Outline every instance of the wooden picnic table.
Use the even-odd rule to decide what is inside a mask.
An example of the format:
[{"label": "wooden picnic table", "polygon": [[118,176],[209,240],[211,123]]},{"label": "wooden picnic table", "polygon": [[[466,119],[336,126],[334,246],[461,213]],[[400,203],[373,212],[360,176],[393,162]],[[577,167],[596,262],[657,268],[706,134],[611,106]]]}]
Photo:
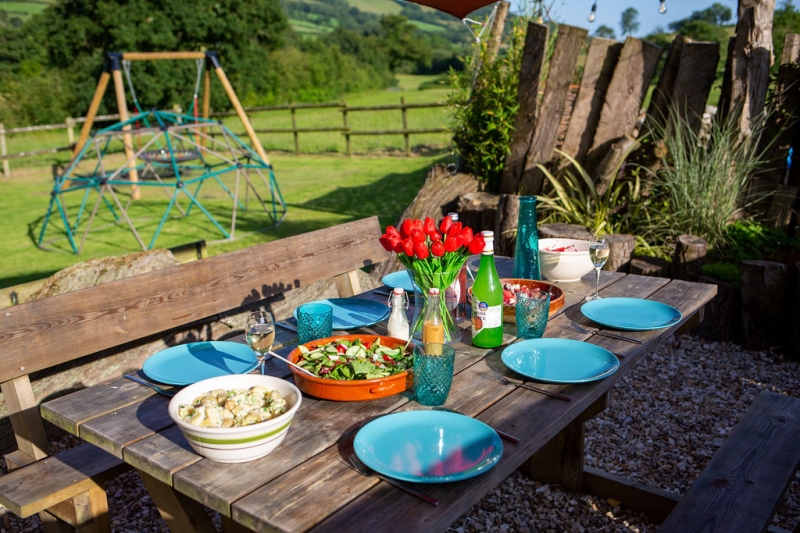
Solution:
[{"label": "wooden picnic table", "polygon": [[[366,402],[335,402],[305,397],[284,442],[265,458],[245,463],[223,464],[200,457],[192,450],[167,413],[169,398],[126,379],[114,379],[42,404],[42,416],[65,430],[123,459],[137,469],[171,531],[214,531],[202,505],[221,513],[224,530],[287,531],[442,531],[517,469],[545,482],[561,484],[570,490],[580,490],[584,481],[584,423],[606,408],[611,389],[643,358],[672,333],[701,321],[703,308],[716,294],[715,285],[607,272],[601,274],[601,295],[647,298],[671,305],[683,312],[682,323],[661,330],[622,332],[643,341],[643,345],[578,332],[569,322],[598,327],[579,312],[582,300],[594,290],[594,272],[580,281],[558,284],[565,291],[566,305],[550,318],[544,337],[570,338],[597,344],[621,356],[619,371],[600,381],[573,385],[536,383],[540,387],[572,397],[570,403],[519,387],[502,385],[492,376],[491,367],[520,380],[504,366],[499,356],[506,345],[516,341],[516,328],[506,323],[505,345],[493,350],[472,346],[468,328],[463,331],[463,341],[456,345],[455,376],[445,407],[466,414],[519,438],[518,445],[505,441],[501,460],[490,470],[480,476],[452,483],[415,484],[415,488],[442,501],[438,506],[430,505],[374,477],[364,477],[348,466],[337,451],[337,441],[348,429],[375,416],[407,410],[429,409],[418,404],[410,392]],[[292,333],[279,328],[277,341],[284,356],[298,340]],[[276,376],[291,377],[285,362],[269,359],[266,372]],[[359,297],[385,301],[386,297],[369,291]],[[384,323],[361,331],[384,334]],[[501,277],[511,261],[497,260]],[[593,485],[603,476],[593,471]]]}]

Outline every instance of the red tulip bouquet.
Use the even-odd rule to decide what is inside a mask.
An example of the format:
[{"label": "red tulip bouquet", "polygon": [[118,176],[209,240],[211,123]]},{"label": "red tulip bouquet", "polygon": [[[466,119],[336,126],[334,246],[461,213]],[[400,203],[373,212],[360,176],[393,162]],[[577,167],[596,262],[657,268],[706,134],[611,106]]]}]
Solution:
[{"label": "red tulip bouquet", "polygon": [[[475,235],[471,228],[462,226],[461,222],[454,222],[448,217],[444,217],[438,227],[432,218],[426,217],[424,221],[419,219],[406,219],[398,227],[388,226],[385,233],[380,237],[380,242],[387,251],[397,253],[398,260],[407,268],[427,299],[429,288],[436,287],[440,290],[440,306],[445,327],[446,341],[451,341],[453,332],[458,331],[453,318],[447,309],[444,297],[445,290],[452,285],[470,254],[482,253],[484,240],[481,234]],[[422,327],[421,318],[412,326],[412,335],[419,332]]]}]

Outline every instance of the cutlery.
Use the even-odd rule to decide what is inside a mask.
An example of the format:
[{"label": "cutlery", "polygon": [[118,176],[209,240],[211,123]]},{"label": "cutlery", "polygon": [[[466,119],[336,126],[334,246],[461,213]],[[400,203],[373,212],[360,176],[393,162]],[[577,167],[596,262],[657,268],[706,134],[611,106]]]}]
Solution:
[{"label": "cutlery", "polygon": [[357,430],[353,430],[344,435],[339,441],[337,445],[340,454],[348,465],[361,475],[367,477],[376,477],[428,503],[435,506],[439,505],[439,500],[418,491],[403,484],[399,481],[374,471],[362,462],[355,453],[354,446],[354,441]]},{"label": "cutlery", "polygon": [[267,352],[272,356],[281,360],[295,368],[308,375],[315,377],[319,377],[312,372],[300,366],[278,354],[272,351]]},{"label": "cutlery", "polygon": [[[500,437],[509,441],[510,442],[517,444],[520,442],[520,439],[514,436],[496,429],[492,427],[492,428]],[[433,409],[459,414],[463,416],[470,416],[448,408],[440,407],[436,407]]]},{"label": "cutlery", "polygon": [[590,330],[591,329],[584,328],[573,321],[570,321],[571,325],[577,330],[582,333],[587,334],[597,334],[616,339],[634,343],[639,345],[643,345],[643,342],[637,339],[617,334],[594,328]]},{"label": "cutlery", "polygon": [[506,386],[517,386],[552,397],[566,401],[571,401],[571,397],[553,392],[547,390],[532,386],[524,382],[512,381],[507,378],[493,367],[489,369],[497,381]]},{"label": "cutlery", "polygon": [[154,390],[158,393],[171,397],[174,396],[179,389],[175,387],[165,388],[159,386],[139,378],[133,375],[129,374],[125,374],[124,377],[130,380],[140,384],[148,387]]},{"label": "cutlery", "polygon": [[297,328],[293,326],[290,324],[280,321],[276,321],[273,323],[277,326],[287,330],[290,331],[297,333]]}]

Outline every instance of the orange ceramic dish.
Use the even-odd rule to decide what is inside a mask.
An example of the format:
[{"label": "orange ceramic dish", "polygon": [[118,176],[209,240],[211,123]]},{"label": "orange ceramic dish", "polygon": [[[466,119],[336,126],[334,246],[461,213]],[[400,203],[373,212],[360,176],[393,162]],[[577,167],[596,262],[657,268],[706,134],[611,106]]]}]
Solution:
[{"label": "orange ceramic dish", "polygon": [[[550,308],[549,313],[552,314],[564,306],[565,300],[563,290],[557,286],[547,282],[534,280],[511,278],[503,278],[499,281],[504,285],[508,283],[513,284],[518,284],[524,287],[531,288],[536,288],[550,292]],[[514,323],[516,320],[516,310],[515,306],[503,305],[503,321]]]},{"label": "orange ceramic dish", "polygon": [[[412,373],[407,371],[382,378],[363,380],[338,380],[326,379],[308,375],[290,366],[296,386],[304,393],[317,398],[340,401],[359,401],[376,399],[400,393],[412,386]],[[406,341],[392,337],[377,335],[357,334],[328,337],[307,343],[304,346],[320,345],[339,340],[351,340],[360,339],[364,342],[372,342],[379,337],[381,345],[393,348],[405,345]],[[288,356],[289,360],[296,363],[300,357],[300,350],[296,347]]]}]

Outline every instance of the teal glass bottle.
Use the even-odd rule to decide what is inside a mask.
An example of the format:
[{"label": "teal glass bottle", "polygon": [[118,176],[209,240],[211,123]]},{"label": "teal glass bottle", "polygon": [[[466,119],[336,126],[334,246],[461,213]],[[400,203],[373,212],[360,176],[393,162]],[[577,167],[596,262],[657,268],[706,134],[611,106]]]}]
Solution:
[{"label": "teal glass bottle", "polygon": [[538,249],[539,245],[536,209],[536,196],[520,196],[520,202],[514,264],[514,278],[541,280]]}]

